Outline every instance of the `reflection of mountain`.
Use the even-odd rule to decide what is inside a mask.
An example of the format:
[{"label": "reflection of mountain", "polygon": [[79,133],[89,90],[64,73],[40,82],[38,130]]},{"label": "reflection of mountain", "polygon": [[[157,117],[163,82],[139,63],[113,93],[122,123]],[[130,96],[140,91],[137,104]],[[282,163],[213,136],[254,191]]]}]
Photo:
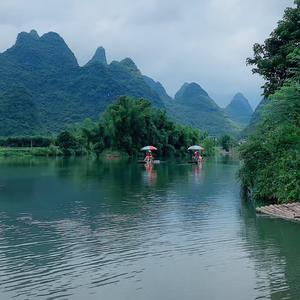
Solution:
[{"label": "reflection of mountain", "polygon": [[249,203],[243,202],[242,209],[242,214],[244,222],[244,226],[241,235],[245,237],[246,241],[249,245],[249,249],[250,259],[254,261],[256,267],[257,281],[260,282],[260,288],[267,295],[271,295],[271,299],[291,299],[295,300],[299,299],[300,291],[300,260],[299,258],[300,244],[299,234],[300,224],[262,216],[258,216],[257,218],[253,218],[253,211],[249,207]]}]

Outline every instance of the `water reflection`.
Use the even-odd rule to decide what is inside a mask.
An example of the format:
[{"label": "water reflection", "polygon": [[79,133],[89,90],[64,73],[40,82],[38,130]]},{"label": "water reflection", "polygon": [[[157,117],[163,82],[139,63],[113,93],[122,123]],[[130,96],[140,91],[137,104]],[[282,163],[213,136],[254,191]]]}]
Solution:
[{"label": "water reflection", "polygon": [[144,181],[150,186],[151,186],[155,185],[157,177],[157,173],[155,169],[153,164],[144,164],[145,170],[144,177]]},{"label": "water reflection", "polygon": [[258,279],[264,283],[259,286],[260,290],[266,295],[271,294],[269,299],[299,299],[300,291],[300,259],[299,255],[300,249],[300,243],[299,234],[300,224],[260,215],[255,218],[253,216],[253,208],[247,201],[242,201],[242,207],[241,211],[244,223],[242,235],[246,240],[251,258],[254,261]]},{"label": "water reflection", "polygon": [[[300,246],[296,237],[299,225],[275,220],[256,218],[253,211],[239,196],[239,188],[234,177],[239,163],[226,159],[208,161],[202,166],[186,164],[165,164],[148,166],[130,163],[110,164],[86,160],[38,160],[27,162],[2,162],[0,172],[0,299],[47,299],[51,298],[128,299],[254,299],[259,297],[274,299],[296,299],[300,271],[297,256]],[[239,282],[238,288],[230,288],[234,282]]]}]

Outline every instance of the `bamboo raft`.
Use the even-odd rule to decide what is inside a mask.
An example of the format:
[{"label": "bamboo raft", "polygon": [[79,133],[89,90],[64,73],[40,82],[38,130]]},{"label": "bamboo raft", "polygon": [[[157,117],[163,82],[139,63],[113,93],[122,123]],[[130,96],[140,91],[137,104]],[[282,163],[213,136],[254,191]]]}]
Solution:
[{"label": "bamboo raft", "polygon": [[257,208],[256,207],[256,211],[259,213],[266,214],[271,216],[285,219],[290,220],[299,221],[300,223],[300,203],[290,203],[290,204],[270,205]]}]

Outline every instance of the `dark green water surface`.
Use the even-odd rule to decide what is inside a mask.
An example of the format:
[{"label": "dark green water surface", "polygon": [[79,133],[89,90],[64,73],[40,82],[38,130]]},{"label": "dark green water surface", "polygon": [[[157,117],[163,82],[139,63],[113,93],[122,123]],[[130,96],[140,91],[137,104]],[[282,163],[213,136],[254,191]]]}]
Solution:
[{"label": "dark green water surface", "polygon": [[12,161],[0,162],[0,299],[92,299],[115,300],[212,300],[227,299],[231,300],[276,299],[300,299],[300,224],[264,217],[256,217],[251,205],[240,197],[239,186],[235,176],[240,163],[228,160],[206,161],[202,168],[187,164],[159,164],[150,169],[135,163],[118,163],[104,164],[96,161],[80,160],[50,160]]}]

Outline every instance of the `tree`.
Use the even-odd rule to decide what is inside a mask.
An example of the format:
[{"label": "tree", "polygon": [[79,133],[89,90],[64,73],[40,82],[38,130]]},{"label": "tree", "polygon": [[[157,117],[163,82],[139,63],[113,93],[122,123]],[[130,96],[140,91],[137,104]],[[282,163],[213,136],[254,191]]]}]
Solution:
[{"label": "tree", "polygon": [[299,80],[288,82],[271,97],[271,100],[267,107],[255,133],[250,137],[247,143],[241,146],[240,153],[243,162],[243,166],[240,171],[240,176],[243,186],[252,189],[254,193],[254,198],[271,202],[277,202],[281,203],[295,201],[299,201],[300,197],[300,151],[300,89]]},{"label": "tree", "polygon": [[300,151],[300,52],[300,0],[295,0],[296,8],[286,8],[283,20],[279,22],[277,27],[263,45],[254,44],[254,58],[248,59],[248,63],[257,66],[252,71],[263,76],[266,80],[264,94],[270,99],[264,105],[255,131],[245,144],[241,145],[240,152],[243,163],[239,176],[244,187],[253,191],[254,198],[265,201],[282,203],[300,200]]},{"label": "tree", "polygon": [[278,22],[277,28],[273,31],[268,39],[262,44],[255,43],[253,47],[254,56],[247,59],[247,64],[256,66],[251,70],[255,73],[260,74],[266,81],[264,85],[264,96],[268,97],[281,87],[286,80],[294,77],[294,70],[300,68],[300,62],[299,58],[300,52],[299,46],[300,40],[300,0],[295,0],[295,8],[288,8],[286,9],[282,20]]},{"label": "tree", "polygon": [[78,143],[75,137],[68,131],[62,131],[57,137],[57,144],[62,151],[65,156],[69,156],[75,153],[78,147]]},{"label": "tree", "polygon": [[219,144],[221,145],[222,149],[228,152],[231,148],[237,145],[237,143],[235,139],[229,135],[222,135],[219,140]]}]

